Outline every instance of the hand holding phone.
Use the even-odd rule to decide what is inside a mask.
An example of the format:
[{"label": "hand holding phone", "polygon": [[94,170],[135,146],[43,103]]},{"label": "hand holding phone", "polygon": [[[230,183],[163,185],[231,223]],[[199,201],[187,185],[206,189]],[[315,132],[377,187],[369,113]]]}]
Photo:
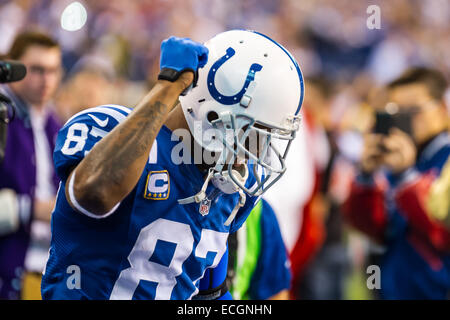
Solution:
[{"label": "hand holding phone", "polygon": [[370,133],[365,136],[364,141],[364,145],[361,158],[361,168],[363,172],[367,174],[371,174],[379,168],[383,163],[383,135],[379,134]]},{"label": "hand holding phone", "polygon": [[383,154],[383,164],[393,172],[397,174],[402,172],[411,167],[415,164],[417,152],[417,149],[413,140],[410,136],[401,130],[395,127],[390,129],[389,135],[384,137],[383,144],[386,150]]},{"label": "hand holding phone", "polygon": [[374,132],[379,134],[388,135],[392,128],[397,128],[404,132],[410,136],[412,135],[412,119],[413,113],[406,111],[401,112],[397,112],[393,114],[383,111],[376,113],[376,119],[375,123]]}]

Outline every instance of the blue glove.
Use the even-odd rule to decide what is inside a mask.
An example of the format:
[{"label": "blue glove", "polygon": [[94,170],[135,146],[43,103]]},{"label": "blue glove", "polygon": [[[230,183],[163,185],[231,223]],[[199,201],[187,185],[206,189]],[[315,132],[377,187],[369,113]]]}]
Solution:
[{"label": "blue glove", "polygon": [[162,42],[161,46],[160,67],[161,70],[158,79],[166,80],[175,82],[184,71],[192,71],[194,74],[194,80],[190,87],[185,90],[182,95],[186,94],[188,90],[196,85],[198,78],[198,68],[202,68],[206,65],[208,57],[208,49],[201,44],[193,41],[188,38],[180,38],[172,36]]}]

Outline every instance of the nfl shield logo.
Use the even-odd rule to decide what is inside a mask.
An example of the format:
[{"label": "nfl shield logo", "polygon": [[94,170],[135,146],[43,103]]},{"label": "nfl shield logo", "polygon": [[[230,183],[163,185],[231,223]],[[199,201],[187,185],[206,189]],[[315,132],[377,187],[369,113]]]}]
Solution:
[{"label": "nfl shield logo", "polygon": [[207,215],[209,213],[211,202],[212,201],[206,198],[205,199],[201,201],[199,208],[199,213],[203,216]]}]

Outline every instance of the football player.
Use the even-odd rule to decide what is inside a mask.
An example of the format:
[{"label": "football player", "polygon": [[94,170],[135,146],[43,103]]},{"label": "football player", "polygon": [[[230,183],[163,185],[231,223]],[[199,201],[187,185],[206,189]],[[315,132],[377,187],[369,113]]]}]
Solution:
[{"label": "football player", "polygon": [[[277,181],[285,171],[285,157],[299,125],[298,113],[303,99],[303,78],[297,62],[282,46],[264,35],[251,31],[235,30],[219,34],[203,45],[184,38],[172,37],[162,42],[158,81],[145,98],[132,110],[123,106],[107,105],[85,110],[70,118],[59,133],[54,153],[54,163],[61,182],[52,219],[52,242],[42,284],[43,299],[190,299],[198,294],[200,280],[207,270],[226,264],[227,241],[229,233],[235,232],[245,220],[261,194]],[[256,136],[256,147],[252,147],[251,138]]]},{"label": "football player", "polygon": [[268,202],[263,198],[261,198],[244,224],[236,233],[230,235],[229,242],[230,259],[228,269],[228,282],[232,283],[229,285],[233,298],[240,300],[263,300],[267,299],[276,300],[288,300],[291,278],[290,264],[287,251],[281,233],[275,212]]}]

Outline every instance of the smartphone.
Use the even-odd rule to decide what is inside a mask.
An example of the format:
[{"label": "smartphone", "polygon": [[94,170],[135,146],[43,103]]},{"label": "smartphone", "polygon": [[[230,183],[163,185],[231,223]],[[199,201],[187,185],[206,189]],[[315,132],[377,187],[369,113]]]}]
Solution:
[{"label": "smartphone", "polygon": [[412,119],[413,113],[409,112],[399,112],[392,114],[385,112],[376,112],[376,118],[374,130],[374,133],[388,135],[390,130],[393,128],[397,128],[401,130],[411,136],[412,134]]}]

